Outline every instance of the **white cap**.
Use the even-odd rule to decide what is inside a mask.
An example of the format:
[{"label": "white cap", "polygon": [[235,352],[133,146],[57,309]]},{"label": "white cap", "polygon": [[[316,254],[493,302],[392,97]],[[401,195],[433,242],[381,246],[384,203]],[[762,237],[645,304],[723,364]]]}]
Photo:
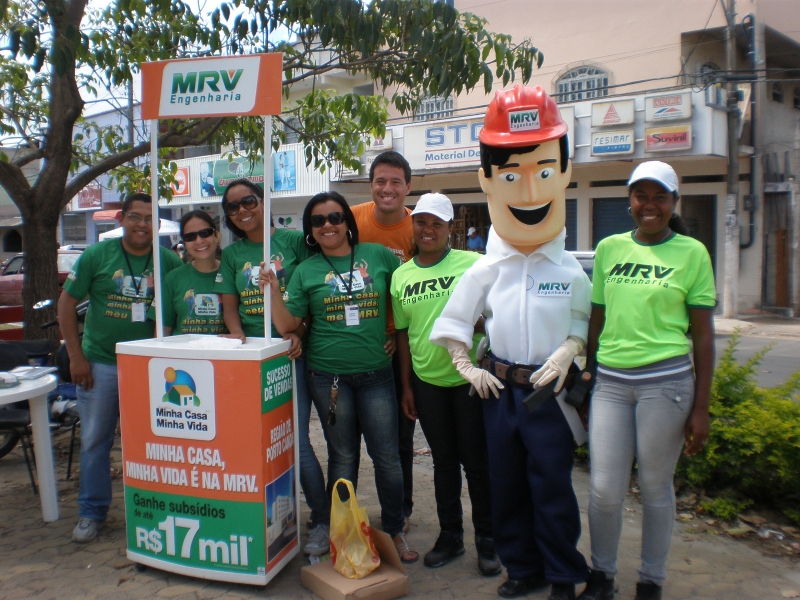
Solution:
[{"label": "white cap", "polygon": [[418,214],[431,214],[447,222],[451,221],[454,217],[454,213],[451,201],[447,196],[439,193],[428,193],[422,195],[411,214],[412,216]]},{"label": "white cap", "polygon": [[468,230],[467,234],[470,235],[474,234],[472,233],[477,233],[477,231],[475,227],[470,227]]},{"label": "white cap", "polygon": [[652,180],[657,182],[663,186],[667,191],[677,193],[679,181],[676,173],[672,167],[668,164],[660,161],[649,161],[638,165],[632,174],[628,182],[628,187],[642,180]]}]

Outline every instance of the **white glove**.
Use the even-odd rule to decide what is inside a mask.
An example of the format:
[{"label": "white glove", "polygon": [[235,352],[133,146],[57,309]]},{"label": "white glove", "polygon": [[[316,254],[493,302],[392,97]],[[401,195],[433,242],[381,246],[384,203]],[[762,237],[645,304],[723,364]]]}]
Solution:
[{"label": "white glove", "polygon": [[532,374],[529,379],[530,383],[534,384],[534,389],[538,389],[546,385],[558,377],[558,379],[554,393],[560,392],[569,369],[574,359],[581,351],[585,345],[583,340],[574,336],[569,336],[566,340],[547,360],[543,366]]},{"label": "white glove", "polygon": [[487,371],[473,365],[470,359],[466,345],[462,342],[450,339],[447,339],[447,349],[451,356],[455,368],[464,379],[471,383],[482,399],[488,399],[491,391],[498,399],[500,396],[500,390],[505,387],[499,380]]}]

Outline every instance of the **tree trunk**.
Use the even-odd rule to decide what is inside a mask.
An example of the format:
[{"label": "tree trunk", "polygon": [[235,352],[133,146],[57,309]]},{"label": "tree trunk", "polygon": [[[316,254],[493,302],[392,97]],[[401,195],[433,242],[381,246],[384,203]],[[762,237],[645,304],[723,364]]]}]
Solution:
[{"label": "tree trunk", "polygon": [[[57,317],[56,305],[58,300],[57,244],[58,212],[54,217],[31,210],[30,216],[23,222],[23,238],[26,269],[23,286],[24,322],[24,339],[48,338],[57,344],[60,336],[58,326],[42,330],[40,325]],[[33,310],[34,303],[51,298],[52,302],[50,307],[40,310]]]}]

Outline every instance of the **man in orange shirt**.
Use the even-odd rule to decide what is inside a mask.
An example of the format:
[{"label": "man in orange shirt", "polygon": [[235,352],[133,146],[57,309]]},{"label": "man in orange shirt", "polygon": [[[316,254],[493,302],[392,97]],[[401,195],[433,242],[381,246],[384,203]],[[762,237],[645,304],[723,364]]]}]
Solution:
[{"label": "man in orange shirt", "polygon": [[[377,156],[370,167],[369,177],[373,201],[353,206],[352,211],[355,217],[359,235],[359,241],[379,243],[385,246],[404,263],[412,258],[413,236],[413,228],[410,209],[405,207],[404,202],[411,189],[411,168],[406,159],[399,153],[392,151],[385,151]],[[404,482],[404,510],[406,518],[406,533],[413,505],[412,497],[413,485],[412,477],[413,457],[413,442],[415,421],[406,418],[398,401],[399,449]],[[396,355],[393,360],[396,388],[400,385],[399,367]],[[390,322],[391,333],[394,333],[394,325]],[[401,397],[400,390],[396,390],[398,399]]]}]

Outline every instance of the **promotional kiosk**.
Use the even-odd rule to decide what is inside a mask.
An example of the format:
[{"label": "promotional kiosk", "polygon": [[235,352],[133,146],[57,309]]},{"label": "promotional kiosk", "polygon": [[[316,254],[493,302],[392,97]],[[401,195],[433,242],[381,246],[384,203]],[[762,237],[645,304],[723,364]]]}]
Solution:
[{"label": "promotional kiosk", "polygon": [[[164,338],[161,308],[160,254],[153,253],[157,338],[117,344],[128,557],[134,562],[177,573],[213,580],[264,585],[299,552],[299,491],[298,450],[295,440],[294,368],[287,356],[290,343],[279,339],[248,338],[246,343],[211,336],[183,335]],[[142,65],[142,118],[150,120],[152,193],[154,206],[158,204],[157,139],[159,119],[280,114],[281,106],[282,54],[161,61]],[[265,165],[269,165],[271,116],[265,116]],[[264,298],[265,331],[271,331],[269,293]],[[265,263],[269,264],[269,219],[265,219]],[[264,213],[270,214],[269,185],[264,182]],[[154,246],[159,238],[158,219],[154,220]]]}]

